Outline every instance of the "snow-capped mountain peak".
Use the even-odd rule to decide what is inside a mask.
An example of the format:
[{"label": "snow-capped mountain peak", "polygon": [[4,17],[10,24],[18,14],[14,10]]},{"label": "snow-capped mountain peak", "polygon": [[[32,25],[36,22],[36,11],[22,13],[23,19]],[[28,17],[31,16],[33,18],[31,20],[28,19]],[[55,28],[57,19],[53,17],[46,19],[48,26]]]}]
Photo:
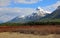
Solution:
[{"label": "snow-capped mountain peak", "polygon": [[[31,21],[36,21],[45,16],[48,14],[49,14],[49,12],[44,10],[43,8],[39,7],[37,8],[36,8],[34,12],[32,14],[25,16],[26,15],[18,16],[10,21],[11,22],[19,23],[23,23]],[[36,12],[35,13],[35,11],[36,11]]]},{"label": "snow-capped mountain peak", "polygon": [[37,10],[42,11],[44,10],[40,7],[39,6],[36,10],[39,11]]},{"label": "snow-capped mountain peak", "polygon": [[44,8],[39,7],[36,9],[36,13],[40,16],[43,17],[47,14],[50,14],[50,12],[46,10],[42,9]]}]

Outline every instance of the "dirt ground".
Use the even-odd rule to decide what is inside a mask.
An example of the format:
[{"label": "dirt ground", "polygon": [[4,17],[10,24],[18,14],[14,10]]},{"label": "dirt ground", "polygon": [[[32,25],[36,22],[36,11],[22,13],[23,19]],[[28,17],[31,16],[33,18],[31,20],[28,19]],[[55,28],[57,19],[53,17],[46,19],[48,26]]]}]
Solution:
[{"label": "dirt ground", "polygon": [[1,32],[0,34],[0,38],[60,38],[60,35],[53,34],[47,35],[39,35],[27,34],[16,33],[12,32],[14,33],[8,32]]}]

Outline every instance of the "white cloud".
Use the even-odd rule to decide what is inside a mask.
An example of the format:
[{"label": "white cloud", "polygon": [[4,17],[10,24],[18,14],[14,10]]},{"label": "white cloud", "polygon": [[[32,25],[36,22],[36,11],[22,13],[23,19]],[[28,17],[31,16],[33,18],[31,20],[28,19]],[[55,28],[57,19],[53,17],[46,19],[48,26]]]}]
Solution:
[{"label": "white cloud", "polygon": [[59,5],[60,7],[60,1],[57,1],[57,2],[51,5],[45,7],[51,11],[55,10]]},{"label": "white cloud", "polygon": [[41,1],[43,0],[14,0],[15,3],[19,3],[28,4],[38,3],[36,2]]},{"label": "white cloud", "polygon": [[0,0],[0,6],[6,6],[10,5],[11,0]]},{"label": "white cloud", "polygon": [[14,17],[8,15],[4,15],[0,17],[0,21],[1,21],[5,22],[10,20],[14,18],[16,16],[12,16]]},{"label": "white cloud", "polygon": [[30,14],[35,10],[32,8],[0,8],[0,13],[5,13],[3,14],[8,13],[18,13],[26,15],[24,14]]},{"label": "white cloud", "polygon": [[5,22],[6,21],[10,20],[15,17],[18,16],[31,14],[34,10],[35,9],[29,8],[0,8],[0,20]]}]

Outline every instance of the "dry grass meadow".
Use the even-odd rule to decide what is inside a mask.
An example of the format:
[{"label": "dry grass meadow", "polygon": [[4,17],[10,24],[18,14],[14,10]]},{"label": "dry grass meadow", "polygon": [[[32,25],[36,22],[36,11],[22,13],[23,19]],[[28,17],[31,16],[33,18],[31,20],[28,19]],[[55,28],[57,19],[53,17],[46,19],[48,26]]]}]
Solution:
[{"label": "dry grass meadow", "polygon": [[0,38],[60,38],[60,26],[0,26]]},{"label": "dry grass meadow", "polygon": [[0,32],[0,38],[60,38],[60,35],[53,34],[47,35],[39,35],[27,34],[23,34],[15,32]]}]

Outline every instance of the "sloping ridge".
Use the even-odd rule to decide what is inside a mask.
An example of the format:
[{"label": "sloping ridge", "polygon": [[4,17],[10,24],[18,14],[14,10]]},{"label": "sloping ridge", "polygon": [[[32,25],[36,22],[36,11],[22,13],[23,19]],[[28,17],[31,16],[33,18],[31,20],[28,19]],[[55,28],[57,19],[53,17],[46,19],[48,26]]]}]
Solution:
[{"label": "sloping ridge", "polygon": [[52,19],[56,18],[56,19],[60,18],[60,6],[58,6],[58,8],[50,14],[49,14],[43,18],[48,18]]},{"label": "sloping ridge", "polygon": [[17,17],[9,21],[11,24],[11,22],[14,23],[23,23],[24,21],[24,19],[22,18],[18,18],[18,15]]},{"label": "sloping ridge", "polygon": [[44,17],[40,19],[40,22],[43,22],[49,24],[60,24],[60,6],[58,6],[58,8],[50,14],[49,14]]}]

